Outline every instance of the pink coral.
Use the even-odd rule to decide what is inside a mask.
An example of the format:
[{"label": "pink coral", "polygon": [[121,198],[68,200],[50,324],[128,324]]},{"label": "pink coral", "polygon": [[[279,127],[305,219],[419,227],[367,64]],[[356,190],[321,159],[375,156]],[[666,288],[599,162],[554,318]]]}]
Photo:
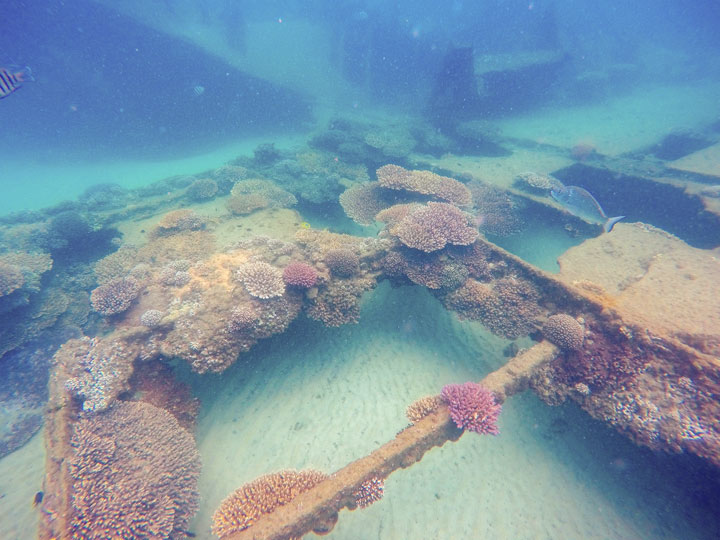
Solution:
[{"label": "pink coral", "polygon": [[94,310],[102,314],[107,316],[121,313],[127,310],[139,293],[140,287],[137,281],[131,277],[114,279],[94,289],[91,294],[91,303]]},{"label": "pink coral", "polygon": [[413,211],[398,223],[390,232],[398,237],[402,243],[409,247],[429,253],[444,248],[446,244],[463,245],[471,245],[478,236],[478,231],[469,226],[470,222],[468,216],[458,208],[450,204],[430,202],[425,205]]},{"label": "pink coral", "polygon": [[481,385],[473,382],[467,382],[462,384],[450,384],[443,387],[441,394],[442,399],[448,404],[451,418],[459,428],[483,434],[498,435],[499,431],[496,423],[502,407],[496,401],[492,392]]},{"label": "pink coral", "polygon": [[318,276],[317,272],[314,267],[306,263],[297,261],[292,261],[283,271],[283,279],[287,285],[302,288],[311,288],[316,284]]},{"label": "pink coral", "polygon": [[71,528],[74,537],[90,540],[110,538],[179,538],[187,528],[198,504],[197,482],[200,470],[200,457],[191,434],[183,428],[169,412],[144,402],[117,402],[108,412],[84,416],[75,426],[71,441],[73,453],[68,462],[68,471],[72,480],[72,515]]}]

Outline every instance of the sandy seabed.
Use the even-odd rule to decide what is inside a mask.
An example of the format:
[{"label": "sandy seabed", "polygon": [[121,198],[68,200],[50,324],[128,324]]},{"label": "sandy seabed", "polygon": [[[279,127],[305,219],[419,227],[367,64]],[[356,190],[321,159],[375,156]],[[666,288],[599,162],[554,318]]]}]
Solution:
[{"label": "sandy seabed", "polygon": [[[298,321],[280,338],[263,343],[223,375],[194,380],[203,403],[197,436],[204,467],[200,483],[202,502],[193,530],[200,539],[212,539],[209,529],[212,512],[227,494],[254,477],[284,468],[316,468],[329,473],[373,450],[405,426],[404,408],[416,398],[438,392],[445,383],[478,380],[503,363],[502,348],[508,343],[492,336],[475,323],[459,322],[423,289],[406,287],[394,290],[385,284],[366,298],[360,324],[329,330],[311,321]],[[702,524],[701,510],[674,491],[673,473],[661,477],[652,454],[639,449],[569,405],[550,409],[528,393],[509,399],[500,418],[501,436],[495,437],[466,434],[458,442],[430,452],[420,463],[387,479],[384,499],[365,510],[343,511],[330,539],[455,539],[483,538],[506,539],[631,539],[714,538],[711,524]]]}]

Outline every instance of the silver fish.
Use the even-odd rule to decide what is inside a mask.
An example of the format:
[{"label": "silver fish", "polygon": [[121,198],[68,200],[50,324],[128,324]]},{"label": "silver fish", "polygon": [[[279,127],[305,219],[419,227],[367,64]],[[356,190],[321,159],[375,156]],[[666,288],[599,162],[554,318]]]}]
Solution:
[{"label": "silver fish", "polygon": [[616,223],[626,216],[618,216],[608,218],[600,205],[594,197],[586,189],[576,186],[564,186],[561,188],[551,190],[551,196],[569,212],[574,215],[593,223],[602,224],[605,232],[610,232]]}]

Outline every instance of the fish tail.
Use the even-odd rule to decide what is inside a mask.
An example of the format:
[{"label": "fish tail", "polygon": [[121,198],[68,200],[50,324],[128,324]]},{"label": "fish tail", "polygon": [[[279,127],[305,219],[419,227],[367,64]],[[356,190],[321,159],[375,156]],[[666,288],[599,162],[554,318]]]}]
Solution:
[{"label": "fish tail", "polygon": [[627,216],[618,216],[614,217],[608,218],[603,227],[604,231],[604,232],[609,233],[613,228],[615,224],[626,217]]}]

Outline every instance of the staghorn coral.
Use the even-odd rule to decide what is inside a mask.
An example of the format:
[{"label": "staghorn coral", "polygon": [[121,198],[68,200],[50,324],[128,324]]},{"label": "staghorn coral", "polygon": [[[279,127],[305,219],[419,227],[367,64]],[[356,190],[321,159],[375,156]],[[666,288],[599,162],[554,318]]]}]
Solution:
[{"label": "staghorn coral", "polygon": [[184,209],[172,211],[164,215],[154,228],[150,230],[149,234],[150,238],[170,236],[184,233],[190,231],[196,231],[203,230],[206,226],[206,221],[192,210]]},{"label": "staghorn coral", "polygon": [[331,249],[325,255],[324,261],[334,276],[346,278],[351,277],[359,271],[360,264],[360,260],[357,254],[348,249]]},{"label": "staghorn coral", "polygon": [[566,314],[556,314],[549,317],[543,326],[542,333],[545,338],[562,349],[567,350],[577,350],[582,349],[584,338],[584,328],[576,319]]},{"label": "staghorn coral", "polygon": [[213,180],[209,178],[201,178],[194,181],[186,190],[185,195],[192,201],[199,202],[211,199],[218,193],[218,184]]},{"label": "staghorn coral", "polygon": [[91,294],[91,303],[94,310],[103,315],[107,316],[119,314],[127,310],[138,295],[140,291],[140,284],[132,277],[114,279],[94,289]]},{"label": "staghorn coral", "polygon": [[314,267],[306,263],[297,261],[293,261],[284,268],[283,273],[283,279],[286,285],[294,287],[307,289],[313,287],[317,282],[318,278],[318,274]]},{"label": "staghorn coral", "polygon": [[223,501],[213,515],[212,532],[222,538],[232,533],[242,531],[252,526],[261,516],[271,513],[277,508],[289,503],[300,494],[314,487],[327,478],[327,474],[314,470],[285,470],[262,476],[240,487]]},{"label": "staghorn coral", "polygon": [[365,182],[354,184],[343,192],[339,198],[340,203],[346,215],[358,224],[365,225],[370,225],[374,223],[377,214],[388,206],[387,197],[384,196],[383,189],[377,182]]},{"label": "staghorn coral", "polygon": [[371,478],[371,479],[364,481],[353,495],[356,503],[360,508],[365,508],[381,499],[384,493],[384,479],[376,477]]},{"label": "staghorn coral", "polygon": [[144,402],[117,402],[111,409],[101,414],[84,417],[75,425],[71,440],[73,451],[68,461],[68,470],[72,483],[72,523],[73,537],[94,540],[111,538],[184,539],[190,519],[198,508],[197,482],[200,471],[200,457],[191,434],[185,430],[169,412]]},{"label": "staghorn coral", "polygon": [[394,226],[390,226],[389,232],[400,240],[405,245],[428,253],[442,249],[448,244],[461,245],[468,245],[473,243],[478,235],[478,231],[471,227],[469,217],[455,206],[445,203],[428,202],[427,204],[412,211]]},{"label": "staghorn coral", "polygon": [[429,171],[408,170],[396,165],[389,164],[379,168],[376,172],[379,184],[383,187],[390,189],[407,191],[436,198],[458,206],[469,206],[472,202],[472,197],[469,189],[463,184],[454,179],[438,175]]},{"label": "staghorn coral", "polygon": [[497,424],[497,420],[502,408],[496,401],[492,392],[476,382],[467,382],[462,384],[450,384],[443,387],[441,394],[442,398],[448,405],[451,418],[459,428],[478,433],[496,435],[500,433]]},{"label": "staghorn coral", "polygon": [[416,401],[407,407],[406,412],[406,416],[413,424],[418,422],[427,415],[437,410],[438,408],[443,402],[442,397],[435,395],[437,396],[426,396]]},{"label": "staghorn coral", "polygon": [[247,263],[239,267],[236,273],[237,278],[242,281],[248,293],[256,298],[267,299],[280,296],[284,293],[285,289],[282,272],[278,269],[269,264],[262,262]]}]

